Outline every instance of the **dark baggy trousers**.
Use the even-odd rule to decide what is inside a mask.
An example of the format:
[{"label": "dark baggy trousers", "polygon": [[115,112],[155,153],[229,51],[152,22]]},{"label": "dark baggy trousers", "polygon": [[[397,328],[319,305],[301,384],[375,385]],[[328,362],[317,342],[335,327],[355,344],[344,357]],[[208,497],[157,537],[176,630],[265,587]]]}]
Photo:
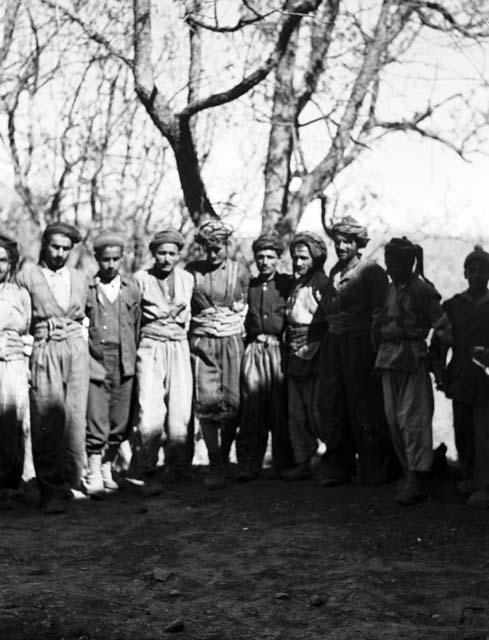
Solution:
[{"label": "dark baggy trousers", "polygon": [[134,377],[122,377],[119,345],[105,347],[103,353],[103,365],[106,371],[106,377],[104,381],[91,380],[88,393],[86,446],[88,454],[102,453],[108,448],[115,452],[122,441],[126,438],[131,410],[131,405],[134,383]]},{"label": "dark baggy trousers", "polygon": [[358,472],[360,482],[376,484],[392,480],[399,474],[400,465],[394,452],[384,411],[381,378],[373,372],[375,357],[368,334],[347,334],[338,335],[329,333],[326,337],[321,349],[319,377],[321,412],[324,421],[322,425],[322,438],[327,448],[322,460],[322,473],[328,477],[345,480],[353,477],[356,472],[356,454],[358,454]]},{"label": "dark baggy trousers", "polygon": [[284,360],[283,347],[277,337],[271,336],[267,340],[254,341],[247,345],[242,363],[241,378],[241,415],[239,431],[236,444],[239,464],[248,464],[252,473],[259,473],[262,467],[268,441],[269,430],[272,436],[272,456],[274,470],[279,471],[290,467],[294,464],[287,423],[287,391],[284,379]]}]

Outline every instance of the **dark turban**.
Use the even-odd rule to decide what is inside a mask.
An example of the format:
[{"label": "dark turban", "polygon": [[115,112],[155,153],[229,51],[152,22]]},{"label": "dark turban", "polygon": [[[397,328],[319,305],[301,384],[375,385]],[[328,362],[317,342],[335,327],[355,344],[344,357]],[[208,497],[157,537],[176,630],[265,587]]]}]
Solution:
[{"label": "dark turban", "polygon": [[482,246],[476,245],[473,250],[473,251],[469,253],[465,259],[464,264],[464,268],[466,268],[470,262],[475,260],[479,260],[483,262],[487,265],[489,265],[489,253],[483,250]]},{"label": "dark turban", "polygon": [[61,222],[58,222],[47,225],[44,231],[42,238],[43,242],[48,241],[51,236],[57,234],[61,234],[67,236],[71,240],[73,244],[78,244],[81,240],[81,236],[77,229],[73,226],[69,224]]},{"label": "dark turban", "polygon": [[5,235],[0,234],[0,247],[3,247],[6,251],[9,259],[11,271],[14,271],[17,264],[19,260],[19,253],[17,243],[12,239]]},{"label": "dark turban", "polygon": [[125,243],[124,238],[121,234],[116,231],[110,230],[102,232],[96,236],[93,242],[93,248],[95,253],[99,253],[104,249],[108,247],[119,247],[123,250]]},{"label": "dark turban", "polygon": [[394,256],[401,260],[412,263],[413,265],[416,260],[415,274],[420,276],[427,282],[431,284],[424,274],[424,253],[421,246],[412,242],[405,237],[400,238],[393,238],[384,246],[385,256]]},{"label": "dark turban", "polygon": [[328,235],[334,240],[335,236],[338,234],[353,238],[355,239],[359,249],[364,247],[368,244],[369,240],[367,229],[351,216],[345,216],[337,222],[333,223],[331,227],[327,228]]},{"label": "dark turban", "polygon": [[169,228],[164,230],[156,232],[149,244],[150,251],[153,253],[161,244],[168,243],[176,244],[179,250],[184,246],[185,241],[183,236],[180,232],[173,228]]},{"label": "dark turban", "polygon": [[281,255],[283,251],[283,244],[280,237],[277,233],[268,233],[266,232],[259,235],[255,240],[252,245],[252,249],[254,253],[267,249],[275,251],[279,255]]},{"label": "dark turban", "polygon": [[202,224],[199,228],[195,238],[198,243],[204,246],[223,245],[227,244],[228,239],[233,233],[233,228],[229,225],[219,220],[211,220]]},{"label": "dark turban", "polygon": [[318,266],[323,266],[327,257],[327,249],[324,240],[316,234],[312,232],[307,231],[296,234],[290,245],[290,253],[292,254],[295,247],[300,244],[306,245],[317,267]]}]

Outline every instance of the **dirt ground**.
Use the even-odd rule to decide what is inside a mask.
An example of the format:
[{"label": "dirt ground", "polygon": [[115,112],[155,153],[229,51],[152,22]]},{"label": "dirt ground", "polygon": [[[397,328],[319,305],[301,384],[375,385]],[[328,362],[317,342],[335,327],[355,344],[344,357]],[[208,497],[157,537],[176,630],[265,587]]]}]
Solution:
[{"label": "dirt ground", "polygon": [[[38,509],[20,505],[13,511],[0,513],[0,639],[5,640],[155,640],[173,636],[195,640],[305,639],[309,640],[390,639],[489,639],[489,511],[472,511],[457,494],[450,478],[434,484],[429,501],[410,508],[397,507],[392,501],[393,485],[376,488],[351,485],[334,489],[322,489],[311,481],[289,484],[267,477],[246,485],[231,483],[224,491],[209,493],[202,487],[198,472],[195,482],[169,486],[164,495],[146,500],[130,487],[103,501],[75,501],[66,515],[44,516]],[[183,631],[166,631],[172,623]]]}]

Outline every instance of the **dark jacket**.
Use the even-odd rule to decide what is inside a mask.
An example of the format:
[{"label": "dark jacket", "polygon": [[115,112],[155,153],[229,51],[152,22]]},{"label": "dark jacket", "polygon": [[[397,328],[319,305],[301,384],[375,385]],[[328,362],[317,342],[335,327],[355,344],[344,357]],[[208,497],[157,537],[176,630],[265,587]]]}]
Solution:
[{"label": "dark jacket", "polygon": [[285,329],[286,322],[285,315],[287,300],[292,290],[294,283],[293,276],[282,273],[275,273],[273,279],[265,283],[257,277],[250,280],[248,294],[248,310],[245,325],[247,337],[250,341],[260,334],[266,334],[281,337]]},{"label": "dark jacket", "polygon": [[[120,348],[121,372],[124,377],[135,375],[136,353],[139,336],[141,316],[141,294],[139,288],[134,280],[121,275],[119,328],[120,334]],[[97,279],[93,278],[89,284],[88,298],[86,308],[86,314],[90,321],[89,332],[90,376],[92,380],[104,380],[103,357],[104,342],[102,328],[104,324],[103,315],[103,298],[98,294]]]}]

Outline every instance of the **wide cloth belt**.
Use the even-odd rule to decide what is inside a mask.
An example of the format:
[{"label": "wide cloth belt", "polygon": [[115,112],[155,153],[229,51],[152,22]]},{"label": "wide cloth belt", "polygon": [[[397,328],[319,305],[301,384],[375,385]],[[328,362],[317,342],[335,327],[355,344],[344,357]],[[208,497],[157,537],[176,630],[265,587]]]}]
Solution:
[{"label": "wide cloth belt", "polygon": [[142,327],[140,335],[141,339],[146,338],[163,342],[172,341],[182,341],[187,339],[187,333],[184,328],[174,322],[170,323],[152,322]]},{"label": "wide cloth belt", "polygon": [[21,336],[17,331],[10,329],[0,331],[0,360],[4,361],[19,360],[30,355],[32,348],[32,336],[28,335]]},{"label": "wide cloth belt", "polygon": [[46,320],[37,322],[34,328],[34,338],[36,342],[44,340],[49,341],[61,341],[76,337],[83,337],[83,328],[81,323],[65,317],[53,317]]},{"label": "wide cloth belt", "polygon": [[211,307],[204,310],[200,313],[192,317],[190,331],[194,335],[220,338],[243,334],[243,319],[241,314],[233,311],[227,307]]},{"label": "wide cloth belt", "polygon": [[273,334],[258,334],[251,339],[250,342],[256,342],[261,343],[266,345],[280,345],[281,343],[280,337]]}]

